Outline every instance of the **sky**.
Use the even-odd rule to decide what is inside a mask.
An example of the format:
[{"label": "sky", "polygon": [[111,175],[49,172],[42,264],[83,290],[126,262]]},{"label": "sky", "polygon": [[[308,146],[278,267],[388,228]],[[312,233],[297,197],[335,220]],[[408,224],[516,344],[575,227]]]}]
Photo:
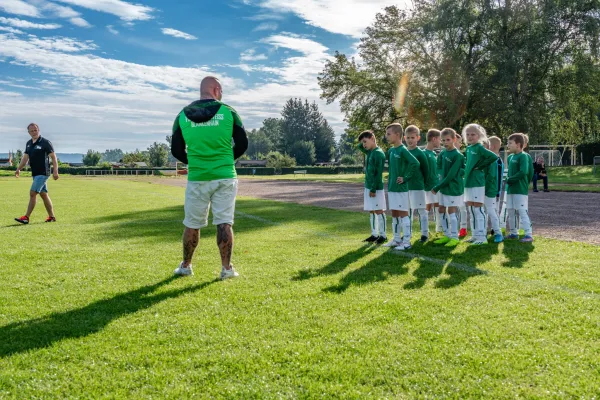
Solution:
[{"label": "sky", "polygon": [[199,97],[199,84],[203,76],[214,75],[222,81],[223,101],[237,109],[247,129],[259,128],[265,118],[278,117],[286,100],[297,97],[317,102],[322,112],[339,136],[346,126],[337,103],[328,104],[321,100],[317,77],[336,50],[353,56],[363,31],[384,7],[405,1],[375,0],[141,0],[133,2],[116,0],[0,0],[0,153],[23,148],[29,138],[26,128],[30,122],[38,123],[42,135],[52,141],[58,153],[72,153],[119,148],[125,151],[145,149],[155,141],[164,142],[171,129],[174,118],[182,108]]}]

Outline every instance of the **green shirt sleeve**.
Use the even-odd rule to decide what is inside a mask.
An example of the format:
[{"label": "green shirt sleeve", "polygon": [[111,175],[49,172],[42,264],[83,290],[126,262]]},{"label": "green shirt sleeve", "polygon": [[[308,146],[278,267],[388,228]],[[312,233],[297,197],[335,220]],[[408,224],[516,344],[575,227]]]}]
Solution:
[{"label": "green shirt sleeve", "polygon": [[383,172],[385,164],[385,154],[381,151],[376,151],[373,155],[375,159],[373,160],[375,168],[374,169],[374,176],[373,185],[370,189],[370,192],[376,193],[377,188],[383,184]]},{"label": "green shirt sleeve", "polygon": [[419,161],[415,158],[413,154],[404,147],[401,147],[401,156],[406,158],[407,162],[407,169],[403,177],[406,182],[412,178],[419,167]]},{"label": "green shirt sleeve", "polygon": [[427,156],[423,153],[425,152],[420,152],[418,161],[420,164],[420,169],[423,176],[424,182],[424,184],[427,188],[429,181],[429,164],[427,158]]},{"label": "green shirt sleeve", "polygon": [[362,143],[359,142],[357,147],[359,151],[360,151],[365,154],[369,153],[368,152],[364,147]]},{"label": "green shirt sleeve", "polygon": [[519,171],[515,174],[507,179],[507,182],[509,185],[517,182],[525,177],[529,178],[528,177],[529,167],[529,158],[526,156],[522,156],[519,160]]},{"label": "green shirt sleeve", "polygon": [[461,170],[463,162],[463,158],[456,157],[451,167],[446,175],[442,181],[431,190],[438,192],[442,188],[448,185],[452,180],[456,178]]}]

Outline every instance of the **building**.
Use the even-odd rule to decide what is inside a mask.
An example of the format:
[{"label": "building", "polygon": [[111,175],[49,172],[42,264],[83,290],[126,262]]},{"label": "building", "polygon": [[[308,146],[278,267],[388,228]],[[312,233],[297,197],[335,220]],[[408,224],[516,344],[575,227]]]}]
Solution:
[{"label": "building", "polygon": [[9,152],[8,154],[8,158],[0,158],[0,167],[8,167],[12,166],[13,156],[12,152]]},{"label": "building", "polygon": [[264,160],[239,160],[235,163],[235,167],[266,167],[268,161]]}]

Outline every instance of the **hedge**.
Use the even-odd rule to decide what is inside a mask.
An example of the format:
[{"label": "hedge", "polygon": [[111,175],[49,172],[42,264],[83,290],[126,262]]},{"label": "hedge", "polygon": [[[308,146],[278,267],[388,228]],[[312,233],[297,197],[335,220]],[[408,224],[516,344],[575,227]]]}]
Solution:
[{"label": "hedge", "polygon": [[581,160],[582,164],[587,165],[592,165],[594,156],[600,156],[600,140],[595,142],[591,142],[583,143],[577,146],[577,155],[578,159],[583,153],[583,159]]},{"label": "hedge", "polygon": [[236,171],[238,175],[253,175],[253,169],[254,171],[254,175],[275,175],[275,168],[259,167],[251,168],[253,167],[239,167],[241,168],[236,168]]}]

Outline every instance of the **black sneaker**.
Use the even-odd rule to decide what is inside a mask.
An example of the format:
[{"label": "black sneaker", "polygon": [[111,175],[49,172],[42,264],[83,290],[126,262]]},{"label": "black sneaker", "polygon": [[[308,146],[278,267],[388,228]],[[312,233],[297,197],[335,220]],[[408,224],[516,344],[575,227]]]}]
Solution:
[{"label": "black sneaker", "polygon": [[544,189],[544,192],[551,192],[547,189]]},{"label": "black sneaker", "polygon": [[375,243],[379,245],[385,243],[387,241],[387,237],[383,236],[379,236],[376,240]]},{"label": "black sneaker", "polygon": [[420,242],[424,243],[428,241],[429,237],[428,239],[428,236],[422,235],[420,239]]},{"label": "black sneaker", "polygon": [[371,235],[371,236],[364,240],[363,241],[363,242],[367,242],[371,243],[377,241],[377,239],[380,237],[376,236]]}]

